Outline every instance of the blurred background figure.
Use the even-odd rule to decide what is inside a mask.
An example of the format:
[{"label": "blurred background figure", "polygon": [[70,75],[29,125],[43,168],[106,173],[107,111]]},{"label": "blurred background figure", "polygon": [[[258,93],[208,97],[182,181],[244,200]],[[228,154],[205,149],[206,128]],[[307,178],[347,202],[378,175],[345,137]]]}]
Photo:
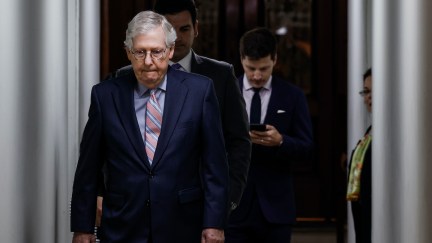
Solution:
[{"label": "blurred background figure", "polygon": [[[371,243],[371,197],[372,193],[371,186],[371,170],[372,166],[371,162],[372,146],[372,126],[369,126],[364,135],[359,141],[351,154],[351,158],[348,169],[349,169],[347,195],[347,200],[351,202],[351,206],[354,223],[356,243]],[[363,79],[363,90],[358,93],[363,97],[366,108],[371,115],[372,109],[372,69],[368,69],[364,74]]]}]

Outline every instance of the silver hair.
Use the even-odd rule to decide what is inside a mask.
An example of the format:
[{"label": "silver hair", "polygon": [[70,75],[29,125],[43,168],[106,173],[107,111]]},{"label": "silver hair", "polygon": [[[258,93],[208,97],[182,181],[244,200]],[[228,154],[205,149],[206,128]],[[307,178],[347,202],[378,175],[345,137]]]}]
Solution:
[{"label": "silver hair", "polygon": [[129,23],[126,32],[126,36],[124,44],[128,49],[131,49],[133,45],[133,38],[141,34],[145,34],[154,29],[161,26],[165,34],[165,42],[167,47],[172,47],[175,43],[177,37],[175,29],[172,26],[166,19],[163,15],[158,14],[152,11],[142,11],[135,16]]}]

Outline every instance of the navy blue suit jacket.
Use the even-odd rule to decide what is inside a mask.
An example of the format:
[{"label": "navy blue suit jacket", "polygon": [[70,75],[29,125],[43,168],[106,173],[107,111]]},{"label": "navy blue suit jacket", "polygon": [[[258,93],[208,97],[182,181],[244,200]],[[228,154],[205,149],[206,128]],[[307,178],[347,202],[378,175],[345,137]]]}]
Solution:
[{"label": "navy blue suit jacket", "polygon": [[[250,162],[251,150],[251,143],[248,131],[248,121],[243,98],[239,89],[237,79],[234,74],[234,70],[232,65],[225,62],[205,57],[192,52],[191,65],[191,72],[205,76],[212,79],[219,105],[227,155],[229,164],[230,182],[230,201],[238,205],[241,197],[241,196],[246,185],[246,181]],[[128,65],[119,69],[107,78],[122,76],[133,72],[131,65]]]},{"label": "navy blue suit jacket", "polygon": [[89,118],[86,126],[81,144],[80,156],[76,171],[73,189],[71,213],[71,230],[75,232],[93,232],[95,220],[96,200],[100,172],[103,165],[106,167],[105,182],[106,191],[104,196],[100,238],[104,242],[147,242],[150,234],[154,242],[182,242],[187,243],[200,242],[202,228],[224,228],[227,220],[229,175],[217,100],[211,80],[202,76],[179,71],[169,68],[167,75],[167,84],[161,132],[152,165],[148,161],[143,140],[141,136],[135,112],[133,91],[138,83],[133,73],[103,82],[94,86],[92,90]]},{"label": "navy blue suit jacket", "polygon": [[[273,76],[272,83],[272,92],[270,98],[264,123],[274,126],[283,137],[283,142],[281,146],[273,147],[269,147],[253,144],[251,162],[247,185],[239,207],[233,211],[230,217],[230,223],[235,223],[244,220],[250,211],[249,204],[253,197],[257,197],[262,212],[267,220],[271,223],[286,224],[290,224],[295,222],[295,209],[294,194],[290,169],[290,163],[306,158],[309,155],[313,146],[312,133],[312,126],[306,100],[303,91],[284,80],[277,77]],[[243,85],[243,76],[239,78],[241,88]]]}]

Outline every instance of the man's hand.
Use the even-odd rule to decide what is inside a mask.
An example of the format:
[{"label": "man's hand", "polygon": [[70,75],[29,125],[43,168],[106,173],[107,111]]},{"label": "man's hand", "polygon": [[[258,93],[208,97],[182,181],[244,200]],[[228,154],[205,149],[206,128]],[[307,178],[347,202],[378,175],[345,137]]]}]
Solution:
[{"label": "man's hand", "polygon": [[72,243],[96,243],[96,238],[94,234],[88,233],[83,233],[75,232],[73,235]]},{"label": "man's hand", "polygon": [[202,231],[201,243],[223,243],[225,239],[224,238],[224,231],[219,229],[211,228],[207,228]]},{"label": "man's hand", "polygon": [[102,209],[102,207],[103,197],[99,196],[97,198],[97,207],[96,216],[96,220],[95,225],[99,227],[101,223]]},{"label": "man's hand", "polygon": [[280,146],[282,142],[283,137],[282,136],[274,126],[270,125],[266,125],[266,131],[250,131],[249,134],[250,134],[252,143],[253,143],[265,146]]}]

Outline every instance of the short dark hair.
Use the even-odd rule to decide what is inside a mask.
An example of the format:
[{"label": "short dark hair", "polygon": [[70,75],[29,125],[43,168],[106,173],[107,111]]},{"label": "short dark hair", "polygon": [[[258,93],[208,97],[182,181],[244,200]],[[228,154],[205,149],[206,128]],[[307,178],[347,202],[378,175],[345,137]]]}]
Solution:
[{"label": "short dark hair", "polygon": [[240,55],[242,59],[246,57],[253,59],[259,59],[270,55],[272,60],[274,60],[276,56],[277,48],[277,42],[276,38],[272,32],[266,28],[260,27],[251,30],[244,33],[240,40]]},{"label": "short dark hair", "polygon": [[372,68],[369,68],[364,72],[363,77],[363,81],[366,80],[367,77],[372,76]]},{"label": "short dark hair", "polygon": [[155,4],[154,5],[154,11],[162,15],[171,14],[176,14],[183,11],[187,11],[190,13],[192,21],[193,26],[195,26],[196,22],[198,9],[197,8],[194,0],[156,0]]}]

